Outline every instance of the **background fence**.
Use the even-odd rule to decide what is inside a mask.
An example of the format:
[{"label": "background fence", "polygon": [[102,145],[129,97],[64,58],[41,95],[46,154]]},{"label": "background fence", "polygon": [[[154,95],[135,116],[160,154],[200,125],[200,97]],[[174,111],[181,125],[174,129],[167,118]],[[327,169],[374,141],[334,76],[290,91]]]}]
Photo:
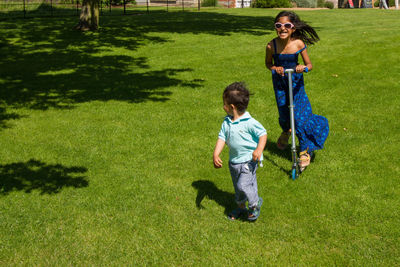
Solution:
[{"label": "background fence", "polygon": [[[100,15],[118,15],[129,14],[137,12],[148,12],[152,9],[157,10],[163,9],[168,11],[170,9],[178,9],[182,10],[189,9],[199,9],[202,7],[215,7],[219,6],[224,7],[246,7],[251,5],[250,0],[164,0],[110,0],[100,0]],[[20,17],[27,18],[31,17],[62,16],[78,16],[80,13],[82,0],[0,0],[0,19]]]}]

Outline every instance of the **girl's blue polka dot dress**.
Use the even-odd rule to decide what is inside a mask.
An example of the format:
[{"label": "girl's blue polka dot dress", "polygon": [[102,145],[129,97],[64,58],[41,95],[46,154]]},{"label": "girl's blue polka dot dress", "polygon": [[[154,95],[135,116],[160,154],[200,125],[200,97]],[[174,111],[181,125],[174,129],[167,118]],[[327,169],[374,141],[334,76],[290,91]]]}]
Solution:
[{"label": "girl's blue polka dot dress", "polygon": [[[327,118],[312,113],[312,108],[304,88],[303,73],[292,73],[292,82],[295,108],[294,109],[294,114],[296,133],[299,141],[300,151],[308,150],[309,153],[322,148],[329,133],[329,126]],[[290,128],[289,101],[289,95],[288,90],[289,86],[288,81],[288,77],[285,73],[283,77],[275,72],[272,77],[276,100],[279,113],[279,123],[283,131],[287,132]],[[276,51],[275,39],[274,44],[275,51],[273,55],[274,63],[275,66],[281,66],[288,70],[290,68],[295,69],[298,64],[298,55],[307,47],[305,47],[294,54],[277,54]]]}]

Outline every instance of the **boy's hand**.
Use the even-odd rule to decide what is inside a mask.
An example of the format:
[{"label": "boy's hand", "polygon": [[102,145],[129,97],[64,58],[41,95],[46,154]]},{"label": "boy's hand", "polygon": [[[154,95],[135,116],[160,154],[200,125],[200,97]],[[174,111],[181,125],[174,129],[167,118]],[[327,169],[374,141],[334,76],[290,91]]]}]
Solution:
[{"label": "boy's hand", "polygon": [[257,162],[260,161],[263,151],[259,149],[255,149],[257,150],[254,150],[252,156],[253,154],[253,161]]},{"label": "boy's hand", "polygon": [[218,155],[214,155],[213,157],[214,167],[216,168],[220,168],[222,167],[222,163],[223,163],[219,156]]},{"label": "boy's hand", "polygon": [[267,140],[267,135],[265,134],[259,138],[259,142],[256,149],[253,152],[253,161],[255,161],[256,162],[261,160],[262,154],[266,144]]},{"label": "boy's hand", "polygon": [[225,144],[225,141],[221,139],[217,138],[219,139],[217,140],[213,155],[213,159],[214,167],[217,168],[221,168],[222,166],[222,161],[219,156],[223,149]]}]

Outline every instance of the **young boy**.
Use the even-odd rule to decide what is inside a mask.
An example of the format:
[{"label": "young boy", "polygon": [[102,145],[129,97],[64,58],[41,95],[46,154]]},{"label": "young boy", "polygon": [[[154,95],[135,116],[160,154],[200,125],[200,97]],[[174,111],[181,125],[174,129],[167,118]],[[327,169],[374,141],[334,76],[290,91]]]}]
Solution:
[{"label": "young boy", "polygon": [[[246,88],[245,84],[240,82],[235,82],[230,85],[224,90],[223,97],[223,108],[228,115],[224,119],[213,154],[214,168],[222,168],[222,161],[219,156],[223,149],[226,143],[229,148],[229,167],[235,191],[235,197],[238,207],[227,215],[230,220],[236,220],[244,214],[248,214],[248,220],[253,221],[257,219],[260,214],[260,210],[263,200],[258,195],[256,173],[258,161],[262,162],[263,156],[263,152],[267,139],[267,133],[265,129],[259,122],[252,118],[246,110],[249,102],[249,92]],[[249,209],[247,210],[245,204],[247,200]]]}]

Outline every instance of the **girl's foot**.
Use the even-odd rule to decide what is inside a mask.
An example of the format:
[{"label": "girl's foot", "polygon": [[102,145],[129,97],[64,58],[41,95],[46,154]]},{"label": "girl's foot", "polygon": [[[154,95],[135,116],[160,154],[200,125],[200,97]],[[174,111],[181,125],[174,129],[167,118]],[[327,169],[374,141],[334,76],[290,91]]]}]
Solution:
[{"label": "girl's foot", "polygon": [[239,208],[237,208],[229,213],[227,217],[230,220],[236,220],[242,216],[243,214],[247,213],[247,209],[238,207]]},{"label": "girl's foot", "polygon": [[308,152],[307,150],[300,152],[299,158],[300,160],[299,164],[300,170],[301,171],[302,171],[309,165],[310,165],[311,160],[311,156]]},{"label": "girl's foot", "polygon": [[288,145],[288,141],[291,134],[291,129],[288,130],[290,131],[284,132],[283,131],[278,139],[277,144],[278,149],[283,150],[285,150],[286,149]]}]

